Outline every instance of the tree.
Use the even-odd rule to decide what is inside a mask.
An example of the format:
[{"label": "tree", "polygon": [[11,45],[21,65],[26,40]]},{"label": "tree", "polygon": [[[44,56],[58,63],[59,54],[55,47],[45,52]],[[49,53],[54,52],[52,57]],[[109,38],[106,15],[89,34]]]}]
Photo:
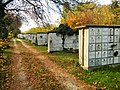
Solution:
[{"label": "tree", "polygon": [[[74,3],[77,3],[77,0],[0,0],[0,20],[2,20],[2,19],[5,15],[6,12],[10,12],[15,14],[13,15],[17,15],[21,21],[26,21],[26,23],[28,22],[26,18],[27,15],[30,15],[31,19],[35,19],[33,20],[36,21],[37,24],[46,26],[47,25],[49,24],[50,20],[50,10],[52,10],[53,11],[61,14],[61,6],[63,6],[68,10],[70,10],[70,5]],[[23,17],[23,14],[27,14],[26,16],[24,15]],[[57,9],[54,8],[57,7]]]},{"label": "tree", "polygon": [[120,24],[120,1],[116,0],[114,0],[111,5],[111,10],[114,15],[113,25],[114,24]]},{"label": "tree", "polygon": [[73,13],[69,12],[66,12],[66,18],[62,18],[61,22],[63,23],[67,23],[71,28],[75,28],[77,26],[89,24],[105,24],[103,25],[109,24],[109,25],[113,23],[112,20],[113,22],[113,17],[114,17],[113,13],[111,11],[110,5],[97,5],[96,3],[92,2],[83,2],[85,3],[80,3],[76,5],[76,6],[72,8]]},{"label": "tree", "polygon": [[[0,24],[1,22],[0,27],[2,33],[5,29],[7,33],[8,29],[7,31],[8,27],[8,25],[6,29],[6,25],[5,27],[6,23],[7,22],[3,22],[5,21],[3,20],[7,13],[11,13],[15,15],[16,15],[19,20],[28,22],[25,16],[25,14],[23,17],[23,13],[28,15],[29,14],[34,21],[36,21],[37,24],[45,26],[49,24],[50,16],[49,18],[50,10],[52,10],[56,12],[61,13],[61,5],[62,5],[68,9],[70,10],[69,3],[65,0],[0,0]],[[54,7],[55,5],[58,9],[57,11]],[[73,1],[75,2],[77,1],[72,0],[73,3]],[[13,29],[12,26],[11,29]],[[69,2],[71,2],[70,0]]]},{"label": "tree", "polygon": [[20,25],[21,27],[21,22],[20,21],[16,16],[9,14],[8,14],[4,17],[4,21],[6,25],[5,25],[8,30],[9,34],[11,31],[13,35],[14,33],[14,37],[18,36],[16,35],[20,33],[21,33],[19,29]]},{"label": "tree", "polygon": [[47,26],[49,25],[45,26],[41,26],[29,29],[29,30],[24,33],[34,33],[43,32],[47,32],[52,30],[57,26],[55,25],[54,25],[50,24],[52,25]]},{"label": "tree", "polygon": [[[35,19],[33,20],[37,22],[36,23],[40,25],[44,25],[44,26],[49,24],[50,20],[50,12],[51,10],[60,14],[63,16],[65,15],[62,12],[62,8],[60,7],[64,7],[64,8],[68,13],[68,11],[72,12],[72,9],[71,8],[82,2],[85,2],[85,0],[80,0],[82,1],[76,0],[0,0],[0,9],[2,13],[1,12],[1,16],[5,16],[3,15],[7,12],[15,13],[14,14],[20,17],[18,18],[23,21],[26,21],[27,22],[25,15],[23,17],[23,13],[24,14],[30,15],[32,19]],[[94,2],[97,0],[87,0],[88,4],[90,2]]]}]

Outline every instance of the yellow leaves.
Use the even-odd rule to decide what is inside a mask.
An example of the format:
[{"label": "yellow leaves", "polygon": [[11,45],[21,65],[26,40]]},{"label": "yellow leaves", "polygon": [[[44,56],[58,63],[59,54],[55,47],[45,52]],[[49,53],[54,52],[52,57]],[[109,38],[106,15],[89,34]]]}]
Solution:
[{"label": "yellow leaves", "polygon": [[75,28],[77,26],[86,24],[91,22],[92,17],[92,13],[89,13],[89,14],[86,12],[79,12],[81,11],[77,12],[76,14],[68,13],[67,15],[66,22],[71,28]]},{"label": "yellow leaves", "polygon": [[64,21],[64,23],[67,23],[71,28],[75,28],[76,26],[88,24],[112,24],[113,22],[114,17],[115,17],[111,10],[109,4],[108,6],[106,5],[101,6],[97,6],[93,3],[83,3],[85,4],[81,4],[75,7],[75,10],[73,10],[73,13],[68,12],[66,15],[66,17]]}]

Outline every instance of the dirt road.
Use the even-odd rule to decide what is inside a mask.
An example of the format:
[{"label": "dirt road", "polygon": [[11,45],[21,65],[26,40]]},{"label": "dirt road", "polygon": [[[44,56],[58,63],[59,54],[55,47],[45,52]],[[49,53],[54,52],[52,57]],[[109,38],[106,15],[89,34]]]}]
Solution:
[{"label": "dirt road", "polygon": [[[18,41],[14,40],[14,49],[13,54],[14,54],[12,58],[13,58],[12,64],[12,68],[13,78],[12,83],[10,89],[11,90],[52,90],[50,89],[55,90],[96,90],[96,87],[88,85],[81,80],[80,80],[76,77],[70,74],[64,69],[54,63],[47,57],[46,57],[39,52],[35,49],[19,39],[17,40]],[[45,75],[49,74],[48,77],[52,77],[49,79],[53,81],[50,82],[54,82],[54,87],[53,89],[51,88],[53,84],[47,84],[47,86],[40,86],[43,84],[40,84],[41,79],[40,78],[42,77],[38,77],[38,73],[37,75],[37,79],[34,75],[32,75],[35,71],[41,69],[33,68],[36,70],[32,71],[32,68],[28,69],[28,67],[30,64],[31,62],[31,66],[33,65],[37,67],[42,65],[42,68],[45,68],[45,70],[48,70],[46,74]],[[20,48],[23,47],[24,49],[24,51]],[[26,60],[26,58],[29,58],[29,59],[30,60]],[[33,77],[34,79],[34,80],[32,79]],[[37,82],[37,83],[34,82],[38,81]],[[48,81],[45,82],[48,83]],[[24,56],[27,55],[29,56]],[[28,57],[32,57],[30,58]],[[46,79],[45,77],[44,79]],[[50,88],[47,88],[48,87]]]}]

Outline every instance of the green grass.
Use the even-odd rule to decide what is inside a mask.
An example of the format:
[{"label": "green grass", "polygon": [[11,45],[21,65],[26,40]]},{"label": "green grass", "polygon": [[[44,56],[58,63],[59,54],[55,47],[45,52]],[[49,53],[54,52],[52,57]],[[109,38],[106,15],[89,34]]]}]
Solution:
[{"label": "green grass", "polygon": [[69,72],[75,75],[86,82],[92,85],[94,85],[98,87],[99,89],[114,90],[120,90],[120,66],[114,67],[107,66],[100,68],[94,71],[88,71],[84,70],[80,67],[74,68],[76,67],[72,67],[70,71],[69,69]]},{"label": "green grass", "polygon": [[34,47],[40,52],[43,54],[48,56],[50,60],[51,60],[59,65],[63,67],[68,67],[74,64],[75,66],[75,64],[78,60],[79,58],[78,57],[78,53],[72,53],[68,51],[62,51],[50,53],[47,52],[47,46],[32,46]]},{"label": "green grass", "polygon": [[63,51],[50,53],[47,52],[47,46],[37,46],[31,45],[35,48],[40,52],[45,55],[49,57],[50,61],[51,60],[60,66],[67,69],[69,73],[70,73],[78,77],[82,80],[83,80],[87,83],[92,84],[90,85],[94,85],[98,87],[98,89],[113,90],[120,90],[120,65],[119,65],[115,67],[106,66],[93,71],[91,71],[83,70],[80,66],[76,66],[76,64],[78,61],[79,60],[78,55],[77,53],[71,53],[67,51]]}]

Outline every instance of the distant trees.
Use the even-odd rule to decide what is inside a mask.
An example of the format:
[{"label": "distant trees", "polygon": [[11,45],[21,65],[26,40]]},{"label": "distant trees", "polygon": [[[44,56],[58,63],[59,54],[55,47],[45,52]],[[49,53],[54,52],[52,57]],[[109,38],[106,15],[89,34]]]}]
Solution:
[{"label": "distant trees", "polygon": [[111,5],[111,10],[114,15],[113,25],[114,24],[120,24],[120,1],[116,0],[113,0],[113,1]]},{"label": "distant trees", "polygon": [[[8,13],[5,8],[7,5],[8,4],[14,0],[7,0],[9,1],[6,0],[6,3],[4,0],[0,0],[0,38],[4,39],[3,40],[8,37],[9,32],[12,32],[10,31],[15,32],[17,30],[18,33],[19,30],[18,29],[20,25],[21,25],[19,19],[18,21],[17,17],[12,14]],[[17,33],[13,33],[15,34]]]},{"label": "distant trees", "polygon": [[12,15],[14,14],[9,14],[9,13],[4,17],[4,21],[6,25],[5,25],[8,30],[8,32],[12,32],[12,33],[16,38],[17,34],[21,33],[21,31],[19,29],[21,25],[21,23],[19,19],[18,20],[17,16]]},{"label": "distant trees", "polygon": [[[61,23],[66,23],[72,28],[76,27],[77,26],[88,24],[102,24],[106,25],[107,23],[107,25],[116,24],[120,24],[120,19],[119,21],[120,17],[119,15],[120,13],[120,8],[117,4],[117,7],[116,5],[114,6],[114,4],[110,5],[97,5],[96,3],[92,2],[86,2],[82,3],[79,3],[75,6],[71,8],[72,12],[71,11],[67,11],[67,13],[65,9],[63,12],[63,14],[66,14],[63,16],[67,16],[61,19]],[[112,6],[113,8],[110,7]],[[115,7],[116,6],[116,9]]]},{"label": "distant trees", "polygon": [[12,35],[13,33],[15,37],[18,33],[20,33],[19,27],[21,26],[21,22],[19,21],[17,17],[12,14],[6,13],[4,17],[2,19],[1,17],[0,24],[0,38],[4,39],[7,38],[8,35],[11,31],[12,33]]},{"label": "distant trees", "polygon": [[49,24],[45,26],[43,26],[32,28],[25,32],[26,33],[32,33],[43,32],[47,32],[52,30],[57,26],[55,25]]}]

